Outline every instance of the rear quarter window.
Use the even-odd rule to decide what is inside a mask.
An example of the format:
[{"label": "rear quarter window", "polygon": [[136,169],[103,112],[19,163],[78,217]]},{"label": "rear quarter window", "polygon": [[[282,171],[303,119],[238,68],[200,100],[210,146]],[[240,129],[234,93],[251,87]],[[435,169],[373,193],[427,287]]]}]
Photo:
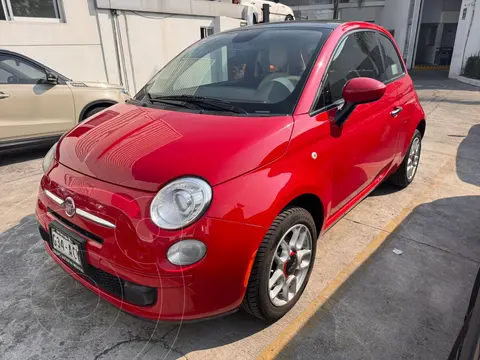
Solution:
[{"label": "rear quarter window", "polygon": [[403,65],[398,53],[391,40],[384,35],[379,34],[379,41],[384,61],[385,72],[386,82],[388,82],[396,79],[403,75],[405,71],[404,70]]}]

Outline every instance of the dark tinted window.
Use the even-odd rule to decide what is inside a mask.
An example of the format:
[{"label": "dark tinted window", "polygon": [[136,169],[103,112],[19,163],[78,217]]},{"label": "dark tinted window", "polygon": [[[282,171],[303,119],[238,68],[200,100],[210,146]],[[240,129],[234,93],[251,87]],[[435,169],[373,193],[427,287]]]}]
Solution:
[{"label": "dark tinted window", "polygon": [[392,42],[385,36],[379,34],[378,36],[382,51],[384,60],[385,77],[387,81],[394,79],[402,75],[404,71],[403,68],[402,63],[394,46]]},{"label": "dark tinted window", "polygon": [[10,0],[13,16],[18,17],[46,18],[59,18],[59,14],[56,0]]},{"label": "dark tinted window", "polygon": [[366,77],[373,78],[380,81],[385,81],[385,78],[379,44],[376,33],[371,31],[365,31],[354,33],[341,40],[332,58],[324,83],[324,91],[317,106],[319,108],[329,105],[334,102],[342,99],[342,90],[347,81],[353,78],[360,77]]}]

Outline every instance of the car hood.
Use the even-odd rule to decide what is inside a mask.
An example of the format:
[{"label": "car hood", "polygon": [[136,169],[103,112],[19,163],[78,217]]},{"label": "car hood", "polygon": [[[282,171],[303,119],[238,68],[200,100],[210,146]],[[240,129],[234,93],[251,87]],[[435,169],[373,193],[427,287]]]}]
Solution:
[{"label": "car hood", "polygon": [[227,116],[208,114],[199,114],[155,109],[126,104],[117,104],[85,122],[79,124],[62,138],[57,149],[57,158],[60,163],[81,173],[115,184],[148,191],[158,191],[163,184],[178,177],[189,175],[204,178],[213,186],[273,161],[279,157],[286,151],[293,127],[292,116],[268,117]]}]

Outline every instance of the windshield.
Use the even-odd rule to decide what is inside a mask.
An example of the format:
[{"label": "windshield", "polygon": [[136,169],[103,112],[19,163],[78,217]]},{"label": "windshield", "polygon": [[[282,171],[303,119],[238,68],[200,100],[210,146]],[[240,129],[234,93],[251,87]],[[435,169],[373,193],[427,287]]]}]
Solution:
[{"label": "windshield", "polygon": [[[219,99],[229,102],[245,113],[264,114],[291,114],[293,111],[312,66],[329,30],[325,29],[289,26],[288,28],[273,27],[269,28],[261,27],[215,35],[209,37],[192,45],[163,68],[136,96],[136,100],[175,98],[181,97],[191,100],[192,96],[204,99]],[[184,107],[175,110],[184,111]]]}]

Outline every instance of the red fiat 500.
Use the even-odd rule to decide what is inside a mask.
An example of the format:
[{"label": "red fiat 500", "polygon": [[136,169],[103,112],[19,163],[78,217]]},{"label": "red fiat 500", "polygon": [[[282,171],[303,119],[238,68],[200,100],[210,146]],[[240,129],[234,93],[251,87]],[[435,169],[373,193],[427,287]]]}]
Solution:
[{"label": "red fiat 500", "polygon": [[271,321],[279,319],[297,302],[307,283],[314,263],[317,237],[385,179],[403,187],[409,186],[416,174],[425,126],[424,114],[393,38],[381,27],[365,23],[330,24],[310,22],[290,22],[247,27],[210,36],[192,45],[167,65],[128,103],[116,105],[93,116],[64,135],[45,157],[36,211],[47,251],[60,266],[85,286],[113,304],[133,314],[152,319],[189,320],[226,314],[242,307],[255,316]]}]

